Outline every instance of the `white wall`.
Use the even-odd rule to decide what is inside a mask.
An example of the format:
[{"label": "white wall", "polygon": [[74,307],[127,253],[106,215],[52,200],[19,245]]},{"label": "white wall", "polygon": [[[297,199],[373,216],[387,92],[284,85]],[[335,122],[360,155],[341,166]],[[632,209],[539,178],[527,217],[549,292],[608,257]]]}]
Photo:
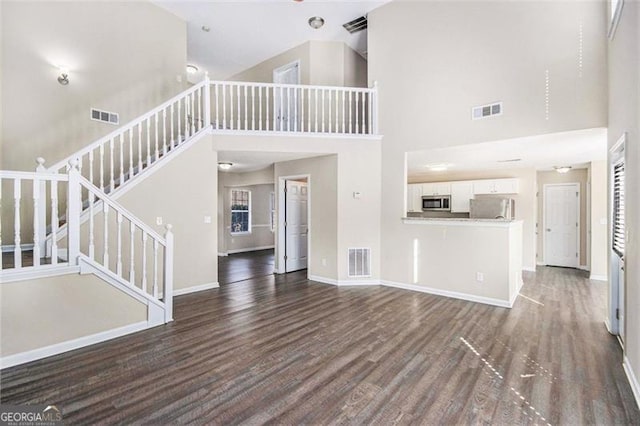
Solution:
[{"label": "white wall", "polygon": [[596,161],[590,163],[590,172],[589,181],[591,190],[590,217],[591,225],[590,230],[591,234],[590,255],[590,269],[591,277],[606,280],[608,279],[608,251],[609,231],[608,233],[609,222],[607,214],[608,205],[607,190],[608,183],[607,178],[607,161]]},{"label": "white wall", "polygon": [[[223,187],[224,215],[222,232],[224,240],[224,252],[231,253],[241,251],[249,251],[253,249],[262,249],[275,246],[275,234],[271,227],[271,217],[270,204],[271,194],[274,193],[274,183],[262,184],[232,186],[226,185]],[[244,234],[231,234],[231,191],[235,189],[240,190],[246,190],[250,192],[251,232]]]},{"label": "white wall", "polygon": [[[382,215],[381,219],[382,279],[401,282],[406,276],[407,261],[410,257],[414,231],[401,223],[406,207],[404,203],[406,182],[405,153],[410,151],[507,139],[563,131],[607,126],[606,77],[604,3],[592,2],[429,2],[395,1],[369,12],[368,46],[369,82],[378,81],[380,94],[380,130],[384,137],[382,145]],[[504,102],[504,115],[474,122],[470,118],[471,107],[499,100]],[[545,70],[549,70],[550,86],[549,118],[545,116]],[[583,28],[583,59],[580,77],[578,48],[580,23]]]},{"label": "white wall", "polygon": [[625,257],[627,261],[625,265],[626,287],[626,337],[624,352],[636,377],[640,379],[640,262],[640,251],[638,238],[640,238],[640,167],[640,67],[639,63],[640,53],[640,8],[637,2],[626,1],[615,36],[609,43],[609,127],[608,131],[609,147],[613,146],[623,133],[627,133],[625,206],[627,237]]}]

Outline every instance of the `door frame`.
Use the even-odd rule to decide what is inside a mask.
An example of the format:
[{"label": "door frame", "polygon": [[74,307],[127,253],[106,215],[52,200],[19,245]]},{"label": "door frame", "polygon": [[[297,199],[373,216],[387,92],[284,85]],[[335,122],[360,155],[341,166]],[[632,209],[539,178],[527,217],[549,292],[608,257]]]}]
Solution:
[{"label": "door frame", "polygon": [[[613,179],[614,165],[623,160],[627,165],[626,144],[628,133],[624,132],[614,145],[609,149],[608,162],[608,190],[608,207],[609,225],[607,234],[609,258],[609,290],[608,294],[609,304],[609,311],[605,320],[605,324],[610,334],[617,335],[621,345],[623,345],[624,336],[620,336],[620,321],[617,314],[618,309],[623,310],[623,318],[625,318],[624,306],[620,306],[620,299],[619,272],[621,260],[617,254],[612,250],[613,226],[614,222],[613,217],[614,213],[613,204],[613,187],[614,183]],[[625,281],[622,291],[625,291],[626,285]],[[623,279],[626,280],[626,274]],[[624,324],[622,328],[624,331]]]},{"label": "door frame", "polygon": [[544,257],[543,262],[546,266],[548,253],[547,246],[546,218],[547,212],[546,191],[548,187],[569,186],[575,186],[577,194],[576,200],[577,206],[577,224],[576,243],[577,255],[574,268],[580,268],[581,244],[581,222],[580,218],[581,214],[581,199],[580,182],[568,182],[566,183],[543,184],[542,209],[542,221],[543,243]]},{"label": "door frame", "polygon": [[284,257],[286,253],[286,231],[284,224],[286,218],[285,213],[286,197],[285,186],[286,180],[295,180],[306,179],[307,183],[307,224],[308,228],[307,239],[307,277],[309,274],[309,268],[311,261],[311,231],[312,227],[311,218],[311,174],[299,174],[301,175],[278,176],[277,209],[277,237],[275,246],[277,265],[274,271],[278,274],[287,273],[286,268],[286,263]]},{"label": "door frame", "polygon": [[293,67],[297,67],[297,79],[298,83],[296,84],[301,84],[301,59],[296,60],[281,66],[273,69],[273,83],[278,84],[276,81],[276,76],[284,72]]}]

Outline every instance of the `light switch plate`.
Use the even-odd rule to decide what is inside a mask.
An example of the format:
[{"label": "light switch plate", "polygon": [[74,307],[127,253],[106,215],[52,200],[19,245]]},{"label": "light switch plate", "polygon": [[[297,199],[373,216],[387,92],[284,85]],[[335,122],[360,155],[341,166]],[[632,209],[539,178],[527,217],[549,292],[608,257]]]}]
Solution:
[{"label": "light switch plate", "polygon": [[161,217],[156,217],[156,225],[162,225],[163,223],[163,218]]},{"label": "light switch plate", "polygon": [[212,223],[212,219],[211,216],[204,216],[204,223],[206,224],[210,224]]}]

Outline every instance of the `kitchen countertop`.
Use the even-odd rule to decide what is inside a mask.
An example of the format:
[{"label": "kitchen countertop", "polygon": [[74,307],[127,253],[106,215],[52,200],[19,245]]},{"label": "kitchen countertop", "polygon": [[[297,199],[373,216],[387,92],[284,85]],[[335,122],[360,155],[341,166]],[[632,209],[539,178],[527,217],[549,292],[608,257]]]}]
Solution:
[{"label": "kitchen countertop", "polygon": [[501,227],[508,227],[518,223],[522,223],[522,220],[498,219],[465,218],[436,218],[414,217],[403,217],[402,220],[404,224],[435,225],[466,226],[478,226]]}]

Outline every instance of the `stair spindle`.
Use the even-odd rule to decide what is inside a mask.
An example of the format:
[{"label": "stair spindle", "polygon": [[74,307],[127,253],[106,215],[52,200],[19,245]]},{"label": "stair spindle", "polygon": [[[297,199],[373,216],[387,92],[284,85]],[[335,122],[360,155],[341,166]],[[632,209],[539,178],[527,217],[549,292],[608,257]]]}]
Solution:
[{"label": "stair spindle", "polygon": [[322,93],[322,113],[321,118],[322,116],[322,122],[321,127],[322,133],[325,133],[325,91],[323,88]]},{"label": "stair spindle", "polygon": [[365,98],[366,93],[364,91],[360,93],[362,98],[361,104],[362,110],[361,118],[362,120],[361,133],[365,134],[366,132],[366,125],[367,127],[366,118],[366,113],[365,109],[366,105]]},{"label": "stair spindle", "polygon": [[307,102],[308,110],[307,115],[308,113],[308,120],[307,131],[310,132],[312,131],[311,120],[311,90],[309,89],[304,89],[307,90],[308,97]]},{"label": "stair spindle", "polygon": [[331,133],[332,131],[332,92],[330,89],[328,92],[328,133]]},{"label": "stair spindle", "polygon": [[341,113],[342,117],[342,133],[346,133],[345,125],[346,121],[345,111],[346,91],[343,90],[341,93],[342,94],[341,99],[342,97],[342,109]]},{"label": "stair spindle", "polygon": [[298,131],[297,127],[298,119],[298,98],[297,93],[299,92],[294,87],[293,92],[294,107],[293,124],[293,131],[296,132]]},{"label": "stair spindle", "polygon": [[158,131],[159,127],[159,122],[158,124],[159,117],[158,112],[155,113],[154,126],[154,133],[155,135],[154,140],[155,144],[154,149],[155,147],[155,153],[154,151],[155,157],[154,162],[158,160],[159,158],[159,135]]},{"label": "stair spindle", "polygon": [[148,237],[146,232],[142,231],[142,274],[141,289],[147,294],[147,239]]},{"label": "stair spindle", "polygon": [[[126,180],[131,180],[134,174],[134,164],[133,143],[134,145],[133,138],[134,128],[132,127],[129,131],[129,170],[128,179]],[[121,185],[125,184],[121,181]]]},{"label": "stair spindle", "polygon": [[122,225],[123,219],[122,215],[119,211],[117,214],[117,253],[116,270],[116,274],[120,277],[122,277]]},{"label": "stair spindle", "polygon": [[[226,100],[227,85],[223,83],[222,89],[223,101],[222,101],[223,121],[223,128],[227,128],[227,124],[226,111],[227,111]],[[232,116],[231,114],[231,121],[233,121]],[[233,128],[231,124],[230,128]],[[232,104],[232,99],[231,102]]]},{"label": "stair spindle", "polygon": [[251,126],[252,130],[255,130],[255,86],[251,86],[251,109],[252,107],[251,116]]},{"label": "stair spindle", "polygon": [[174,103],[171,104],[170,113],[170,140],[170,144],[169,149],[173,149],[175,145],[174,144],[175,137],[174,128]]},{"label": "stair spindle", "polygon": [[335,120],[334,129],[335,133],[339,133],[339,91],[335,89]]},{"label": "stair spindle", "polygon": [[34,267],[40,266],[41,251],[40,248],[40,228],[41,224],[39,222],[40,216],[39,212],[40,208],[40,183],[39,179],[33,179],[33,192],[32,196],[33,200],[33,264]]},{"label": "stair spindle", "polygon": [[354,96],[355,98],[355,133],[358,134],[359,132],[359,115],[358,117],[359,109],[359,99],[358,92],[356,92]]},{"label": "stair spindle", "polygon": [[[146,166],[145,168],[150,166],[151,162],[151,143],[150,139],[151,131],[151,117],[150,117],[146,119],[146,148],[147,152],[146,161]],[[142,166],[138,171],[139,174],[142,170]]]},{"label": "stair spindle", "polygon": [[104,192],[105,191],[104,184],[105,167],[104,166],[104,144],[101,144],[99,148],[100,158],[100,169],[99,186],[100,190]]},{"label": "stair spindle", "polygon": [[304,133],[304,110],[305,112],[304,105],[305,105],[304,100],[304,95],[305,91],[303,88],[299,89],[300,93],[300,109],[301,107],[299,122],[300,120],[300,131]]},{"label": "stair spindle", "polygon": [[152,293],[154,298],[158,298],[158,245],[159,247],[158,241],[154,237],[153,244],[153,276]]},{"label": "stair spindle", "polygon": [[58,182],[52,179],[50,187],[51,211],[51,239],[52,243],[51,248],[51,265],[57,265],[58,261],[58,253],[57,236],[59,224],[58,209]]},{"label": "stair spindle", "polygon": [[[219,84],[215,83],[215,112],[216,116],[215,121],[215,128],[220,129],[219,112],[220,108],[219,97]],[[224,106],[224,100],[223,102],[223,108]]]},{"label": "stair spindle", "polygon": [[[184,139],[190,137],[190,122],[193,118],[192,113],[190,109],[190,99],[191,95],[187,94],[182,100],[184,104]],[[181,143],[182,139],[178,142]]]},{"label": "stair spindle", "polygon": [[240,130],[241,128],[241,86],[237,84],[236,96],[237,94],[237,129]]},{"label": "stair spindle", "polygon": [[107,203],[103,203],[103,265],[109,269],[109,245],[108,241],[109,241],[108,237],[109,233],[108,224],[108,219],[109,207]]},{"label": "stair spindle", "polygon": [[130,221],[130,264],[129,277],[129,281],[132,286],[135,286],[135,268],[134,261],[135,257],[134,254],[135,238],[134,236],[136,227],[134,223]]},{"label": "stair spindle", "polygon": [[166,108],[162,110],[163,123],[162,127],[163,131],[163,135],[162,146],[163,155],[166,155],[167,151],[167,126],[166,122],[167,110]]},{"label": "stair spindle", "polygon": [[352,91],[349,91],[349,125],[348,132],[349,134],[353,133],[353,129],[352,114],[353,110],[352,101]]},{"label": "stair spindle", "polygon": [[182,131],[181,116],[181,102],[179,99],[177,102],[177,126],[178,134],[175,136],[176,138],[174,145],[176,148],[181,142],[181,136],[180,132]]},{"label": "stair spindle", "polygon": [[95,250],[94,227],[94,207],[95,197],[92,191],[88,190],[89,204],[89,258],[93,261],[95,258]]},{"label": "stair spindle", "polygon": [[319,101],[318,90],[316,87],[315,92],[315,131],[317,134],[318,130],[318,120],[319,110],[318,105]]},{"label": "stair spindle", "polygon": [[197,117],[195,111],[194,105],[195,99],[195,93],[191,93],[189,97],[190,99],[191,105],[190,109],[191,119],[191,130],[190,134],[191,136],[196,133],[195,132],[196,127],[195,126],[196,121]]},{"label": "stair spindle", "polygon": [[259,106],[258,129],[261,131],[265,130],[263,129],[262,102],[262,87],[258,87]]},{"label": "stair spindle", "polygon": [[22,258],[20,228],[21,224],[20,221],[20,214],[21,192],[21,179],[17,178],[14,181],[14,266],[17,270],[22,267]]},{"label": "stair spindle", "polygon": [[[142,160],[143,156],[142,133],[142,123],[138,123],[137,127],[138,127],[137,150],[137,155],[138,159],[137,164],[137,173],[134,174],[139,174],[142,170],[142,164],[143,166]],[[134,173],[130,174],[129,179],[133,179]]]},{"label": "stair spindle", "polygon": [[[198,122],[197,131],[201,130],[203,123],[204,118],[202,112],[202,90],[206,90],[203,88],[201,88],[197,90],[197,96],[196,107],[197,111],[196,115],[198,118]],[[208,86],[207,89],[208,91]]]}]

